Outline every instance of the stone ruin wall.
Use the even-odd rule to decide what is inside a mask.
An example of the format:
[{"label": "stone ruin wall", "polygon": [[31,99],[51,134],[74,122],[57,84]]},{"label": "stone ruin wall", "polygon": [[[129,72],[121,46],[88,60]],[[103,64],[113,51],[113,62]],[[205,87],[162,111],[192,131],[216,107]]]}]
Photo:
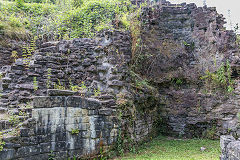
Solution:
[{"label": "stone ruin wall", "polygon": [[[57,159],[62,159],[75,156],[88,157],[95,157],[99,152],[101,147],[110,147],[115,142],[121,128],[128,130],[129,128],[119,121],[119,109],[116,103],[116,95],[121,92],[126,92],[129,87],[127,73],[128,73],[127,66],[131,58],[131,40],[129,33],[119,32],[110,32],[106,31],[94,39],[75,39],[71,41],[49,42],[42,44],[40,48],[36,50],[27,67],[23,58],[17,59],[15,63],[3,66],[1,70],[3,77],[0,82],[2,90],[1,103],[1,113],[11,112],[18,115],[21,110],[29,114],[23,123],[18,126],[19,135],[12,135],[4,136],[5,145],[3,150],[0,154],[0,159],[48,159],[50,153]],[[136,120],[132,127],[131,134],[136,142],[143,140],[152,132],[153,119],[147,115],[137,114]],[[83,93],[79,93],[72,91],[61,91],[54,89],[54,84],[59,82],[68,89],[70,89],[70,78],[73,85],[81,85],[84,81],[87,88]],[[8,120],[2,120],[0,124],[1,131],[5,133],[11,132],[14,127]],[[28,108],[22,109],[20,105],[33,101],[33,108]],[[38,90],[34,90],[33,77],[37,78]],[[101,95],[94,96],[94,89],[100,89]],[[79,133],[72,133],[73,129],[79,131]],[[51,73],[49,76],[49,68],[51,68]],[[48,82],[50,87],[47,89]]]},{"label": "stone ruin wall", "polygon": [[[2,107],[12,106],[15,107],[20,103],[33,99],[32,95],[46,95],[47,86],[49,81],[49,88],[53,88],[55,83],[59,84],[60,80],[61,85],[70,90],[70,81],[74,86],[84,82],[87,87],[93,89],[99,87],[101,91],[114,93],[115,91],[124,86],[123,77],[126,72],[126,65],[131,57],[131,44],[129,36],[126,34],[120,33],[116,33],[108,39],[110,32],[105,35],[100,35],[100,38],[92,39],[75,39],[71,41],[51,42],[43,43],[30,60],[26,66],[24,59],[17,59],[16,62],[11,65],[3,66],[1,72],[3,75],[2,82],[3,92],[1,104]],[[38,90],[34,92],[33,81],[35,76],[38,84]]]},{"label": "stone ruin wall", "polygon": [[[145,58],[142,64],[141,72],[155,83],[155,87],[159,89],[160,98],[162,106],[161,116],[163,119],[162,132],[190,137],[201,136],[205,134],[207,130],[212,130],[218,136],[225,134],[232,134],[236,136],[240,136],[239,123],[239,119],[237,115],[239,111],[239,89],[238,85],[239,65],[239,51],[236,42],[236,36],[233,31],[225,30],[223,25],[225,24],[223,15],[218,14],[215,7],[198,7],[194,4],[188,4],[184,3],[175,5],[168,2],[163,1],[162,6],[156,5],[145,8],[142,17],[143,24],[141,32],[142,36],[142,53],[146,54],[150,54],[149,58]],[[203,93],[206,88],[199,78],[204,75],[207,71],[214,72],[220,67],[222,63],[226,63],[229,60],[232,70],[232,77],[236,83],[235,89],[232,95],[225,93]],[[176,80],[180,80],[182,84],[177,85]]]},{"label": "stone ruin wall", "polygon": [[[94,154],[99,151],[100,144],[111,145],[116,139],[116,133],[120,125],[117,116],[117,109],[115,95],[121,92],[126,92],[131,89],[128,74],[128,64],[131,59],[131,40],[129,33],[117,32],[107,32],[94,39],[75,39],[71,41],[49,42],[42,44],[31,59],[29,67],[25,67],[23,59],[17,59],[16,63],[2,67],[1,71],[5,77],[0,82],[3,92],[0,104],[2,112],[12,111],[17,113],[19,104],[34,100],[34,107],[27,122],[21,128],[19,137],[5,139],[7,143],[4,150],[0,155],[4,159],[17,159],[30,157],[33,159],[46,157],[52,150],[57,158],[71,156],[78,153],[82,156]],[[202,92],[204,88],[203,84],[198,84],[200,75],[204,75],[206,68],[213,73],[223,62],[230,61],[233,70],[232,77],[237,79],[239,71],[238,67],[239,59],[235,36],[234,32],[224,30],[224,18],[216,12],[215,8],[198,7],[194,4],[185,4],[173,5],[163,0],[163,8],[158,5],[144,8],[142,16],[142,32],[143,52],[152,55],[150,59],[146,58],[142,65],[147,66],[148,70],[143,67],[142,71],[148,78],[152,80],[159,91],[159,97],[161,109],[160,114],[163,120],[159,126],[161,132],[171,135],[180,135],[189,137],[202,136],[206,130],[214,128],[217,135],[225,134],[240,135],[237,113],[239,112],[239,89],[237,80],[234,94],[227,97],[221,94],[206,94]],[[84,81],[89,88],[100,88],[104,95],[94,98],[92,90],[81,96],[74,93],[67,93],[72,95],[47,95],[48,68],[51,68],[51,87],[59,81],[69,87],[69,77],[74,85]],[[153,117],[146,114],[138,117],[134,123],[135,140],[140,141],[152,132],[153,122]],[[183,80],[184,84],[180,86],[173,85],[172,80],[177,78]],[[8,122],[0,122],[1,130],[12,128]],[[39,90],[34,91],[33,83],[33,77],[37,77]],[[72,127],[80,129],[80,133],[74,136],[70,133]],[[33,99],[33,95],[40,96]],[[184,45],[186,43],[195,46]]]}]

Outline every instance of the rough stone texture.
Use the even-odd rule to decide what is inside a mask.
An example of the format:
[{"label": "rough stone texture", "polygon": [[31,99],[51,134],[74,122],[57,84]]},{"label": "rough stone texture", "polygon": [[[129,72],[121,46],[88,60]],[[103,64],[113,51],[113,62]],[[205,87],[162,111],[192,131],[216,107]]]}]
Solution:
[{"label": "rough stone texture", "polygon": [[210,71],[215,71],[221,64],[224,60],[229,59],[231,62],[234,57],[233,55],[238,53],[237,46],[235,43],[235,34],[231,31],[225,31],[223,25],[225,24],[223,16],[217,13],[216,9],[212,7],[208,8],[197,7],[195,4],[181,4],[174,7],[163,3],[162,9],[157,6],[153,6],[157,9],[153,9],[153,7],[145,8],[142,18],[143,19],[142,34],[143,46],[147,46],[143,50],[148,54],[152,54],[152,56],[145,60],[145,65],[149,66],[148,69],[143,71],[145,73],[156,82],[163,83],[170,80],[174,77],[180,77],[190,81],[198,80],[200,74],[204,74],[207,69]]},{"label": "rough stone texture", "polygon": [[[90,90],[89,94],[92,94],[94,90],[99,88],[102,92],[120,92],[119,88],[124,87],[123,78],[126,72],[126,65],[131,58],[131,44],[129,35],[127,33],[119,32],[104,32],[104,34],[100,34],[97,39],[75,39],[70,41],[52,42],[48,42],[41,45],[40,49],[36,50],[35,53],[31,59],[28,66],[25,65],[24,59],[17,59],[13,65],[9,66],[3,66],[0,72],[4,75],[0,82],[3,94],[2,98],[0,102],[0,107],[5,107],[9,106],[16,107],[19,103],[23,103],[32,100],[32,95],[46,95],[48,80],[50,88],[54,88],[54,84],[59,84],[59,81],[66,89],[70,89],[70,82],[74,85],[81,85],[82,82],[85,82],[86,87]],[[38,87],[38,91],[34,91],[33,78],[36,77]],[[51,69],[50,76],[49,73],[50,68]]]},{"label": "rough stone texture", "polygon": [[[110,146],[115,141],[119,127],[118,123],[119,123],[114,114],[105,114],[108,112],[99,110],[105,106],[100,106],[101,102],[95,99],[91,99],[79,97],[36,97],[34,100],[34,107],[31,118],[35,121],[30,127],[24,127],[20,128],[20,135],[17,139],[17,141],[11,141],[6,138],[7,144],[4,148],[4,151],[0,155],[1,159],[42,159],[42,157],[48,157],[48,154],[52,151],[56,159],[66,159],[72,156],[76,153],[80,156],[85,156],[98,153],[102,143],[105,146]],[[114,111],[116,110],[109,105],[108,110]],[[56,153],[60,152],[60,151],[64,153],[60,157]],[[80,132],[78,133],[72,133],[73,130]],[[77,104],[79,105],[72,105]]]},{"label": "rough stone texture", "polygon": [[[48,159],[52,153],[56,159],[66,159],[75,155],[82,157],[93,157],[99,154],[100,147],[110,146],[115,142],[120,129],[130,133],[132,139],[136,142],[146,139],[153,129],[153,118],[147,114],[137,114],[130,132],[128,124],[129,119],[122,118],[123,123],[119,121],[118,108],[116,101],[116,95],[121,92],[126,92],[130,85],[126,79],[128,74],[127,65],[131,59],[131,43],[129,33],[119,32],[106,32],[100,34],[94,39],[76,39],[69,41],[51,42],[43,43],[30,60],[30,64],[26,66],[23,59],[18,59],[11,65],[3,66],[0,72],[4,75],[0,82],[0,88],[2,93],[0,105],[4,112],[9,111],[14,112],[17,116],[21,110],[19,104],[33,101],[34,109],[28,109],[28,117],[23,120],[23,124],[19,124],[17,127],[2,121],[2,126],[1,131],[5,132],[4,139],[6,142],[4,149],[0,154],[0,159],[24,159],[28,160],[35,159]],[[87,87],[80,92],[58,89],[47,89],[48,79],[50,88],[54,88],[54,84],[60,81],[62,86],[66,89],[70,89],[72,84],[81,86],[83,81]],[[10,131],[14,129],[19,130],[19,135],[9,136]],[[34,91],[33,77],[36,77],[38,89]],[[94,90],[99,88],[101,92],[99,96],[94,95]],[[79,134],[71,134],[72,130],[79,130]],[[49,75],[49,67],[52,71]]]},{"label": "rough stone texture", "polygon": [[240,158],[240,141],[238,140],[234,140],[236,139],[232,136],[221,136],[220,141],[221,149],[222,153],[220,159],[223,160],[239,160]]},{"label": "rough stone texture", "polygon": [[[239,51],[236,42],[236,36],[233,31],[225,30],[223,25],[225,24],[223,16],[217,13],[216,8],[212,7],[198,7],[194,4],[172,4],[163,0],[161,4],[157,4],[149,7],[145,7],[142,14],[142,25],[141,32],[142,46],[141,51],[144,57],[140,64],[138,72],[154,82],[155,87],[159,89],[160,98],[163,105],[161,113],[164,125],[160,125],[162,132],[169,134],[184,135],[190,137],[203,135],[209,130],[214,131],[218,135],[231,133],[239,137],[238,121],[237,114],[239,111],[239,82],[236,80],[236,88],[234,92],[235,96],[229,96],[225,93],[217,93],[209,94],[204,92],[205,87],[199,77],[204,76],[206,71],[215,72],[223,62],[229,61],[233,70],[232,77],[237,79],[239,67]],[[180,80],[182,84],[176,84],[176,80]]]},{"label": "rough stone texture", "polygon": [[[20,129],[20,136],[5,138],[6,144],[4,151],[0,152],[1,159],[48,159],[51,150],[58,159],[79,154],[83,156],[97,155],[100,144],[108,146],[113,144],[120,128],[128,132],[133,140],[138,142],[144,139],[153,131],[154,115],[143,109],[143,113],[131,111],[130,115],[123,115],[120,123],[118,123],[117,113],[120,108],[116,103],[116,95],[120,93],[127,93],[132,90],[128,70],[128,64],[131,59],[131,39],[128,32],[113,31],[100,34],[94,39],[77,39],[66,41],[41,43],[30,61],[29,66],[24,65],[24,59],[19,59],[12,65],[3,66],[0,71],[4,75],[0,82],[0,90],[2,94],[0,101],[0,111],[4,113],[10,110],[18,115],[18,105],[33,100],[33,95],[39,95],[34,100],[34,110],[29,109],[29,118]],[[184,4],[175,5],[163,0],[161,4],[151,4],[143,9],[142,20],[143,24],[141,29],[142,51],[145,55],[139,70],[143,77],[151,80],[158,90],[161,110],[160,115],[162,121],[159,126],[161,131],[169,135],[200,136],[206,134],[209,130],[218,136],[222,134],[230,134],[236,136],[240,136],[238,113],[240,109],[239,104],[240,88],[236,79],[236,87],[232,95],[226,95],[222,93],[209,94],[203,92],[204,87],[199,77],[205,74],[206,69],[214,73],[223,62],[229,61],[233,70],[232,77],[237,79],[239,74],[239,60],[235,34],[231,31],[226,31],[223,26],[224,22],[223,16],[218,14],[215,8],[197,8],[195,4]],[[238,157],[238,142],[226,143],[233,139],[229,137],[222,137],[223,157]],[[80,85],[84,81],[87,88],[78,93],[61,90],[49,90],[48,94],[53,96],[46,96],[48,80],[51,89],[60,81],[66,89],[70,89],[71,85]],[[149,107],[154,113],[159,111],[151,108],[151,103],[141,102],[149,98],[144,92],[142,98],[140,93],[136,100],[147,108]],[[2,121],[0,126],[5,133],[13,126],[6,122]],[[37,77],[38,90],[34,91],[33,78]],[[94,92],[96,88],[100,88],[102,95],[94,97]],[[80,133],[76,135],[70,135],[72,128],[79,129]],[[129,126],[130,116],[135,116],[131,127]],[[183,84],[175,85],[177,79],[181,79]],[[51,68],[51,74],[47,71]],[[136,1],[141,4],[141,0]]]},{"label": "rough stone texture", "polygon": [[17,52],[17,56],[20,58],[22,55],[22,46],[27,43],[22,41],[6,40],[2,40],[0,34],[0,58],[1,60],[0,67],[2,67],[6,65],[11,65],[15,60],[12,56],[12,51]]},{"label": "rough stone texture", "polygon": [[[121,128],[121,123],[117,115],[115,103],[111,103],[115,99],[102,99],[102,100],[91,98],[85,98],[78,96],[71,96],[67,97],[63,96],[42,96],[34,98],[34,107],[32,111],[32,116],[28,120],[19,130],[19,134],[15,137],[4,137],[5,142],[4,149],[0,154],[0,158],[4,160],[12,159],[27,160],[37,160],[48,159],[50,154],[56,159],[66,159],[75,156],[87,158],[88,157],[92,157],[100,153],[100,148],[112,146],[116,140],[119,133],[119,129]],[[135,141],[139,141],[145,139],[152,130],[152,122],[151,117],[144,115],[146,116],[137,117],[134,128],[133,133],[135,135]]]}]

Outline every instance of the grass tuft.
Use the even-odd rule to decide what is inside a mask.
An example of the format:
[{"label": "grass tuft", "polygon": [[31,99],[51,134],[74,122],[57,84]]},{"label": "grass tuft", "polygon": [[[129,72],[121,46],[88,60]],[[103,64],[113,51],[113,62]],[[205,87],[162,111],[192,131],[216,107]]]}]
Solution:
[{"label": "grass tuft", "polygon": [[[140,147],[137,153],[128,153],[123,156],[124,157],[117,158],[115,159],[122,160],[219,160],[220,150],[220,145],[218,140],[196,139],[176,139],[160,136],[147,143],[146,143]],[[201,147],[207,148],[205,149],[207,150],[201,151]]]}]

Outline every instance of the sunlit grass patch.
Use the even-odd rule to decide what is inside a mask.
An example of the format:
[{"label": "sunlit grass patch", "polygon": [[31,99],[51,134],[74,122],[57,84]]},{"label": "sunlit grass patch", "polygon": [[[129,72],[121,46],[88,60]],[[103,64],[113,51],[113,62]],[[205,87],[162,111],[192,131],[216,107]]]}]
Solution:
[{"label": "sunlit grass patch", "polygon": [[[137,152],[138,153],[129,153],[120,158],[115,158],[117,159],[128,160],[219,160],[220,150],[219,140],[195,139],[174,139],[161,136],[152,140],[152,141],[141,146]],[[201,151],[201,147],[207,148],[203,151]]]}]

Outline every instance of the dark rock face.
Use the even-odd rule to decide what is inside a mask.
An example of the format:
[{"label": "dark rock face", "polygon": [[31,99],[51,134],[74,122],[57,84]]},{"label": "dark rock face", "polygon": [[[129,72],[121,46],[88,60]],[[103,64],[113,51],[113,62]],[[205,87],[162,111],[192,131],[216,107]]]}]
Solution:
[{"label": "dark rock face", "polygon": [[171,4],[167,1],[163,1],[152,6],[144,8],[142,13],[141,44],[141,53],[144,58],[140,63],[138,72],[148,79],[152,80],[157,88],[159,88],[160,98],[164,105],[161,112],[164,124],[160,126],[164,133],[191,137],[196,136],[201,136],[210,130],[218,136],[229,132],[240,137],[238,126],[239,125],[237,115],[240,109],[238,103],[239,95],[238,82],[233,96],[226,93],[216,93],[212,94],[204,93],[205,87],[200,77],[205,75],[206,71],[215,72],[220,67],[222,63],[229,61],[233,71],[233,78],[236,71],[235,78],[238,78],[239,52],[236,42],[236,36],[233,31],[226,31],[223,26],[225,24],[223,16],[217,13],[215,7],[198,7],[194,4]]},{"label": "dark rock face", "polygon": [[238,52],[237,47],[235,42],[236,38],[232,31],[227,31],[223,29],[224,22],[224,18],[216,12],[215,8],[198,8],[193,4],[188,4],[176,5],[175,7],[162,3],[163,7],[159,9],[156,5],[154,10],[152,7],[146,8],[142,15],[143,23],[142,29],[143,53],[152,55],[147,59],[145,59],[144,63],[148,68],[142,71],[150,78],[159,83],[163,83],[170,80],[174,77],[178,77],[183,78],[189,81],[197,81],[199,76],[204,73],[207,69],[210,71],[215,71],[220,66],[223,61],[229,60],[233,60],[234,58],[233,54]]}]

